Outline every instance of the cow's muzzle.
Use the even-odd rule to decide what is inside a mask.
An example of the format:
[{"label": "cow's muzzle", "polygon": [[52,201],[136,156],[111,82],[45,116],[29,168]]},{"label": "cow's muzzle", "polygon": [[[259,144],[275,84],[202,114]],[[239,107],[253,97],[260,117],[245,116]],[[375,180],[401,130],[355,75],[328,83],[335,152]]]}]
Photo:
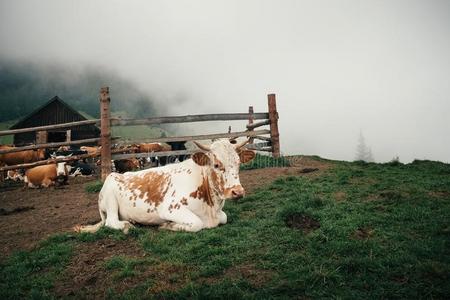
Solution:
[{"label": "cow's muzzle", "polygon": [[63,185],[67,183],[67,179],[68,179],[66,175],[64,174],[60,175],[59,174],[56,178],[56,182],[60,185]]},{"label": "cow's muzzle", "polygon": [[236,186],[231,189],[231,198],[233,199],[237,199],[241,198],[245,196],[245,191],[243,187],[241,186]]}]

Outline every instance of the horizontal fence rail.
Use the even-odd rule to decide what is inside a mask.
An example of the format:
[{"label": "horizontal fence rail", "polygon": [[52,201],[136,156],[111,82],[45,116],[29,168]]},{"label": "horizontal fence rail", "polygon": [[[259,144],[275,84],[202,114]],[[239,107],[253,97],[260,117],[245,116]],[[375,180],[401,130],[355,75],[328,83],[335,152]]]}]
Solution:
[{"label": "horizontal fence rail", "polygon": [[28,163],[21,164],[17,165],[0,167],[0,172],[5,171],[17,169],[21,169],[30,168],[43,165],[54,164],[60,162],[67,162],[81,160],[81,159],[93,157],[93,155],[87,154],[80,154],[82,155],[63,157],[65,158],[51,159]]},{"label": "horizontal fence rail", "polygon": [[[63,158],[54,159],[50,159],[41,161],[26,163],[16,165],[6,166],[0,167],[0,172],[3,171],[11,170],[16,169],[23,169],[35,167],[37,166],[50,164],[58,162],[66,162],[75,161],[87,158],[94,158],[100,156],[101,156],[101,152],[99,150],[98,152],[90,154],[83,154],[71,156],[67,156]],[[132,149],[113,149],[112,148],[111,153],[117,153],[121,154],[127,152],[132,151]]]},{"label": "horizontal fence rail", "polygon": [[95,119],[93,120],[87,120],[74,122],[43,126],[28,128],[17,129],[0,131],[0,136],[11,135],[21,133],[40,131],[51,130],[56,129],[67,128],[85,125],[91,125],[98,124],[100,123],[100,119]]},{"label": "horizontal fence rail", "polygon": [[250,136],[248,137],[264,134],[269,134],[271,130],[263,129],[262,130],[248,131],[237,132],[227,133],[216,134],[200,135],[187,136],[171,137],[162,138],[142,139],[135,139],[127,141],[122,141],[119,143],[142,142],[150,143],[159,142],[164,143],[169,142],[186,141],[201,140],[205,140],[223,138],[235,138],[245,136]]},{"label": "horizontal fence rail", "polygon": [[[111,118],[111,126],[126,125],[148,125],[155,124],[178,123],[203,122],[206,121],[223,121],[244,120],[248,120],[249,116],[249,113],[224,113],[220,114],[208,114],[194,115],[178,116],[158,117],[154,117],[142,119],[131,119]],[[269,113],[255,113],[252,115],[254,119],[269,119]]]},{"label": "horizontal fence rail", "polygon": [[260,136],[256,136],[253,138],[266,141],[271,142],[271,138],[270,137]]},{"label": "horizontal fence rail", "polygon": [[264,149],[270,148],[271,150],[271,143],[269,142],[263,142],[259,143],[255,143],[246,145],[246,148],[252,150],[261,151],[265,151]]},{"label": "horizontal fence rail", "polygon": [[[141,158],[156,157],[171,156],[188,155],[193,154],[197,152],[204,152],[203,150],[199,149],[189,149],[185,150],[167,151],[156,152],[136,153],[118,154],[114,154],[112,159],[116,160],[134,158]],[[253,150],[265,149],[268,145],[268,143],[259,143],[255,144],[250,144],[245,146],[245,148]],[[264,151],[266,150],[262,150],[260,151]]]},{"label": "horizontal fence rail", "polygon": [[126,159],[133,158],[138,158],[157,157],[168,156],[189,155],[198,152],[203,152],[202,150],[198,149],[194,149],[192,150],[187,150],[167,151],[157,152],[139,153],[119,154],[113,155],[113,159],[116,160]]},{"label": "horizontal fence rail", "polygon": [[270,120],[266,120],[259,122],[246,125],[246,126],[248,130],[252,130],[258,127],[265,126],[263,125],[268,125],[270,124]]},{"label": "horizontal fence rail", "polygon": [[[53,143],[41,144],[34,145],[19,147],[15,147],[10,149],[6,149],[0,150],[0,154],[4,154],[18,152],[29,150],[32,150],[46,148],[54,148],[62,146],[75,145],[86,144],[97,143],[102,139],[98,138],[91,138],[93,139],[74,140],[76,141],[64,142]],[[119,137],[114,137],[113,140],[115,139],[119,139]]]}]

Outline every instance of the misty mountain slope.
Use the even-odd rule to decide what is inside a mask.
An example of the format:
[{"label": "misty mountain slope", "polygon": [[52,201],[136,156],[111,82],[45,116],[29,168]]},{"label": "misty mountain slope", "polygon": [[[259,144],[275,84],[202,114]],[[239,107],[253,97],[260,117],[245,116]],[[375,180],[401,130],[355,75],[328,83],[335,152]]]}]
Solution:
[{"label": "misty mountain slope", "polygon": [[146,117],[162,113],[164,109],[154,104],[152,97],[139,90],[136,86],[129,81],[108,71],[104,73],[91,67],[87,68],[72,69],[61,66],[48,66],[26,63],[0,62],[0,122],[18,119],[31,112],[56,95],[77,110],[95,117],[99,115],[99,103],[98,99],[100,86],[110,86],[111,100],[111,111],[126,111],[129,117]]}]

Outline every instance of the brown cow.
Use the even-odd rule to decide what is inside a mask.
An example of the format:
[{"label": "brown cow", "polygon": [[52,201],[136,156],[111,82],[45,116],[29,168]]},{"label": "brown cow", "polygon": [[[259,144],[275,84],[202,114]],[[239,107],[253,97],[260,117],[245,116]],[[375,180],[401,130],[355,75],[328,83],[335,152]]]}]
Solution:
[{"label": "brown cow", "polygon": [[134,158],[131,158],[129,159],[115,160],[114,163],[115,168],[116,172],[120,173],[124,173],[130,171],[136,170],[140,168],[140,163],[138,159]]},{"label": "brown cow", "polygon": [[171,151],[171,147],[169,145],[160,143],[141,143],[136,146],[137,148],[137,152],[140,153],[158,152],[167,151]]},{"label": "brown cow", "polygon": [[[7,165],[14,165],[33,162],[46,159],[45,158],[45,149],[39,149],[35,150],[28,150],[17,152],[2,154],[0,154],[0,162]],[[16,147],[2,145],[0,148],[2,150],[6,150],[13,149]]]},{"label": "brown cow", "polygon": [[98,147],[84,146],[80,147],[80,150],[85,151],[91,156],[96,156],[96,154],[100,153],[101,147],[102,146]]},{"label": "brown cow", "polygon": [[69,171],[68,167],[65,162],[60,162],[56,164],[43,165],[35,167],[26,171],[24,178],[25,186],[32,187],[48,187],[55,184],[57,182],[60,184],[65,184],[69,175]]}]

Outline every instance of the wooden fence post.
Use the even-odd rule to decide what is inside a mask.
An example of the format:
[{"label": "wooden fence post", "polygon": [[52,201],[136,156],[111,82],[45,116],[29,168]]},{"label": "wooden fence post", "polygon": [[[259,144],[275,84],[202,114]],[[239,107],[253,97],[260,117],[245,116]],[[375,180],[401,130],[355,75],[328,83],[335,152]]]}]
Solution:
[{"label": "wooden fence post", "polygon": [[280,157],[280,145],[279,141],[278,120],[279,116],[276,107],[276,98],[275,94],[269,94],[268,97],[268,108],[269,112],[270,128],[270,134],[271,138],[272,146],[273,157],[277,158]]},{"label": "wooden fence post", "polygon": [[[249,115],[248,120],[248,124],[253,124],[254,120],[254,111],[253,106],[249,106],[248,111]],[[252,137],[250,137],[249,142],[249,144],[253,144],[254,140],[254,138]],[[249,129],[249,131],[253,131],[253,129]]]},{"label": "wooden fence post", "polygon": [[103,182],[111,172],[111,136],[110,113],[110,106],[109,87],[102,87],[100,90],[100,104],[101,126],[101,178]]}]

